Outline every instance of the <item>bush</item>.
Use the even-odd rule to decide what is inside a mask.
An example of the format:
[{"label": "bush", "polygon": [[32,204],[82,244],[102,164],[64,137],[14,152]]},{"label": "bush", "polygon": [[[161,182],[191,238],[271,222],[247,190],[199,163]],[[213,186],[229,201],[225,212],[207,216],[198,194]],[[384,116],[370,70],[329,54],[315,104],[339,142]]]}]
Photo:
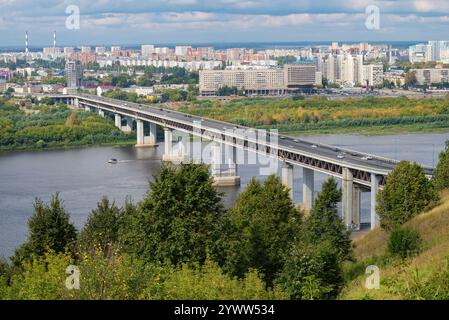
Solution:
[{"label": "bush", "polygon": [[338,252],[330,242],[322,242],[318,244],[313,244],[300,242],[294,246],[286,257],[285,265],[277,280],[277,282],[283,291],[289,294],[291,299],[303,300],[326,299],[335,297],[341,289],[343,282],[342,271],[339,263]]},{"label": "bush", "polygon": [[415,255],[419,253],[422,242],[420,234],[416,231],[408,228],[402,227],[394,230],[390,235],[388,244],[388,248],[390,255],[397,256],[403,259]]}]

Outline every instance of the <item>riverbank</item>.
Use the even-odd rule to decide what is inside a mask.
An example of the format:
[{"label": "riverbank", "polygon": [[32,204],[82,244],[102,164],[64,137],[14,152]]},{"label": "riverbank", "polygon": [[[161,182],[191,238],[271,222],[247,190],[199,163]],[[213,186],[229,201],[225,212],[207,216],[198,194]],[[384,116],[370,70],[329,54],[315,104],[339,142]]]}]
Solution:
[{"label": "riverbank", "polygon": [[[421,133],[425,134],[438,133],[449,133],[449,122],[448,125],[444,127],[415,126],[414,125],[406,126],[382,126],[368,127],[364,128],[358,127],[324,129],[310,130],[304,131],[298,130],[294,131],[288,130],[279,130],[279,133],[282,134],[292,136],[300,136],[323,135],[341,134],[346,135],[378,136],[392,135],[397,134],[410,134]],[[276,129],[274,126],[272,129]]]},{"label": "riverbank", "polygon": [[11,151],[21,151],[63,149],[96,146],[123,146],[135,144],[136,139],[135,134],[123,132],[115,126],[112,119],[81,110],[72,110],[64,105],[52,105],[32,104],[22,108],[16,101],[8,99],[0,99],[0,152]]},{"label": "riverbank", "polygon": [[61,145],[47,146],[42,148],[30,147],[26,147],[26,146],[18,148],[0,148],[0,154],[3,154],[11,152],[30,152],[45,151],[62,150],[81,149],[85,148],[104,147],[116,147],[118,148],[123,147],[132,146],[136,144],[135,139],[130,140],[121,141],[113,142],[107,142],[95,144],[65,145]]}]

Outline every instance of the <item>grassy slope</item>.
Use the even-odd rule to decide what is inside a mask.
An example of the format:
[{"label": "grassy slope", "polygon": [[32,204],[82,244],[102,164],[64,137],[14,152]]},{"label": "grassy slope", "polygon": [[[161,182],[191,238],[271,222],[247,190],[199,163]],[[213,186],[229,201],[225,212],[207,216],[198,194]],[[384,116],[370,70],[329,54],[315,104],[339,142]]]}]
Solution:
[{"label": "grassy slope", "polygon": [[[353,241],[356,263],[348,263],[345,267],[349,279],[340,297],[342,299],[403,299],[409,297],[415,287],[426,282],[431,276],[447,267],[447,258],[449,254],[449,192],[444,192],[440,205],[431,210],[416,217],[406,224],[410,227],[419,232],[423,240],[423,250],[419,255],[404,262],[387,257],[387,245],[388,235],[379,228],[364,234]],[[366,277],[364,273],[365,268],[372,263],[380,268],[380,277],[381,281],[379,290],[367,290],[364,285]],[[350,276],[351,272],[357,276]]]}]

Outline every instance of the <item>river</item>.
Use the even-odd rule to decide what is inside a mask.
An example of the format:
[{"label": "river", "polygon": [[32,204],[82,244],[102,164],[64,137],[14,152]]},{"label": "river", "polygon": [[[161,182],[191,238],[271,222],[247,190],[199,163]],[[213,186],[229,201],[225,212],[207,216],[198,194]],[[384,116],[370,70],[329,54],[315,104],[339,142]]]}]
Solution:
[{"label": "river", "polygon": [[[157,148],[111,147],[97,147],[77,149],[27,152],[13,152],[0,154],[0,256],[7,257],[12,255],[15,248],[25,241],[28,233],[27,222],[33,212],[33,204],[36,196],[48,201],[53,193],[59,192],[72,221],[78,229],[82,228],[91,210],[102,197],[106,195],[121,205],[128,195],[135,201],[142,199],[148,188],[148,181],[160,166],[163,149],[163,144]],[[331,135],[304,137],[309,140],[320,143],[324,143],[371,153],[396,159],[412,160],[428,166],[435,166],[438,160],[438,155],[443,148],[445,141],[449,139],[449,133],[444,134],[407,134],[383,136]],[[232,206],[239,192],[254,175],[263,180],[256,165],[239,165],[239,172],[243,186],[220,189],[225,193],[225,206]],[[295,203],[302,200],[301,184],[302,180],[300,171],[296,167],[294,176],[295,194]],[[362,222],[369,222],[369,194],[362,194]],[[315,192],[319,191],[322,183],[327,177],[322,174],[315,174]],[[120,161],[115,166],[107,163],[109,158],[116,158]]]}]

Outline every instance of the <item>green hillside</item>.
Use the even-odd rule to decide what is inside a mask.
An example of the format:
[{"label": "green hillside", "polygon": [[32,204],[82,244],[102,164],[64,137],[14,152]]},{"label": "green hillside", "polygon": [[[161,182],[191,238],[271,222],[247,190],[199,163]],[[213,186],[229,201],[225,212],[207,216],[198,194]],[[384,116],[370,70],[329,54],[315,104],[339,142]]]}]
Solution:
[{"label": "green hillside", "polygon": [[[354,254],[356,261],[345,265],[345,269],[347,280],[345,288],[340,295],[340,299],[449,299],[449,191],[442,193],[441,203],[430,211],[420,214],[405,224],[420,234],[423,240],[422,248],[420,254],[405,260],[390,257],[387,250],[388,236],[384,229],[378,228],[368,232],[353,240]],[[365,269],[369,265],[377,265],[380,269],[380,289],[366,290],[365,283],[366,278]]]}]

